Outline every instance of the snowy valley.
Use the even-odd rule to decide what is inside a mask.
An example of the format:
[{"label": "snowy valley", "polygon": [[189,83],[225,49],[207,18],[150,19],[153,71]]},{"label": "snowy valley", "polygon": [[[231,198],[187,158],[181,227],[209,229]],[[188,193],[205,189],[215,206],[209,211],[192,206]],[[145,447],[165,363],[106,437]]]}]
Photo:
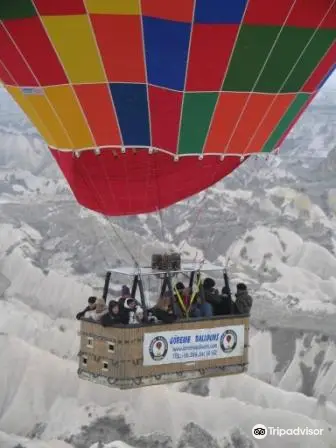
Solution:
[{"label": "snowy valley", "polygon": [[[336,185],[334,177],[336,158],[336,92],[318,97],[286,141],[279,157],[251,158],[230,176],[209,190],[158,214],[115,219],[108,222],[77,204],[39,137],[11,102],[0,92],[0,302],[2,309],[0,316],[0,448],[213,448],[293,447],[336,448]],[[228,264],[232,287],[244,280],[254,297],[251,321],[249,372],[243,375],[128,391],[109,390],[77,379],[78,323],[73,317],[84,305],[89,294],[101,292],[104,272],[110,266],[132,262],[117,235],[127,241],[138,260],[148,264],[152,251],[172,246],[182,251],[186,258],[203,257],[212,262]],[[320,436],[270,436],[262,440],[253,439],[251,429],[258,423],[272,427],[323,429]],[[122,278],[115,280],[112,290],[118,291],[122,283]]]}]

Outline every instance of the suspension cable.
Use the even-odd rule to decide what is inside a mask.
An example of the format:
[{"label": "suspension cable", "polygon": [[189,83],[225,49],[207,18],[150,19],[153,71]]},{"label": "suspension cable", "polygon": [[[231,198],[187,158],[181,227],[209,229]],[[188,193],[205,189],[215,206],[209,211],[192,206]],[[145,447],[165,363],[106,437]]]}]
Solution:
[{"label": "suspension cable", "polygon": [[[116,202],[117,198],[115,193],[109,181],[109,177],[104,163],[102,163],[102,159],[100,154],[97,155],[99,163],[101,169],[104,174],[104,176],[107,180],[107,184],[110,196],[113,197],[115,202]],[[116,229],[115,228],[114,224],[109,216],[103,214],[102,217],[103,216],[106,221],[112,228],[117,237],[123,246],[126,244],[120,236]],[[137,267],[138,263],[133,255],[129,253],[128,248],[126,250],[128,254],[132,257],[131,258],[135,265]],[[88,178],[90,179],[92,186],[93,182],[89,174]],[[100,196],[98,190],[94,187],[98,196]],[[102,209],[103,207],[103,201],[102,199],[100,206]],[[128,176],[125,176],[126,180],[127,183],[128,181]],[[107,236],[107,238],[109,238],[105,229],[104,228],[105,233]],[[119,256],[118,257],[122,260],[124,260],[124,258]],[[128,196],[129,203],[129,207],[130,205],[130,198]],[[87,169],[85,173],[88,173]],[[124,168],[125,166],[125,161],[124,163]]]},{"label": "suspension cable", "polygon": [[[114,223],[110,221],[108,216],[102,213],[106,221],[110,226],[119,241],[131,258],[137,268],[139,265],[138,261],[136,259],[126,243],[120,235],[118,231],[116,230],[115,225]],[[81,175],[83,181],[86,182],[86,179],[90,182],[92,189],[96,196],[97,200],[96,202],[98,207],[102,209],[104,208],[104,202],[101,195],[100,194],[91,178],[90,174],[86,167],[85,163],[82,163],[83,170],[85,171],[85,177]],[[112,246],[112,241],[111,244]]]},{"label": "suspension cable", "polygon": [[[92,227],[95,237],[95,238],[97,245],[100,240],[98,232],[97,233],[96,228],[93,224],[92,226],[91,219],[89,222],[91,227]],[[91,209],[87,209],[80,204],[76,201],[75,201],[78,207],[79,213],[83,209],[89,215],[93,213]],[[78,231],[78,235],[80,235],[81,231],[78,220],[75,220],[75,227],[76,227]],[[101,254],[104,260],[106,266],[108,266],[108,262],[105,254],[102,250]],[[71,190],[68,184],[66,184],[67,190],[68,190],[68,194],[72,194]],[[120,257],[116,249],[112,246],[118,257]],[[56,189],[55,192],[55,196],[53,201],[52,202],[54,203],[56,199]]]}]

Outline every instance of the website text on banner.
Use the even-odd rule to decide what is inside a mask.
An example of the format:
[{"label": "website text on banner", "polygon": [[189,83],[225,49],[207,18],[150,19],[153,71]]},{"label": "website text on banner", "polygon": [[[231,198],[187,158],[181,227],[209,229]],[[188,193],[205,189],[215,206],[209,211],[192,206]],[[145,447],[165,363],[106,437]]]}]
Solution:
[{"label": "website text on banner", "polygon": [[206,329],[171,331],[156,333],[145,333],[144,337],[143,354],[143,365],[154,365],[191,362],[243,356],[244,352],[244,325],[234,325],[236,326],[221,327]]}]

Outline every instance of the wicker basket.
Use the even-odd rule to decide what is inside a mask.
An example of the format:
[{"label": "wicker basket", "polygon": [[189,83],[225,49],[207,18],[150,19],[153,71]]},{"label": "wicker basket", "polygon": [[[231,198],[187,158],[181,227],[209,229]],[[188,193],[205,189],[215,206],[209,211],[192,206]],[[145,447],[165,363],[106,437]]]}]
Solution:
[{"label": "wicker basket", "polygon": [[[127,326],[103,327],[97,323],[83,320],[81,322],[78,374],[80,378],[110,387],[115,387],[121,389],[131,389],[139,387],[205,378],[242,373],[247,370],[248,358],[249,334],[249,318],[238,316],[222,316],[211,320],[179,321],[168,324],[158,324],[143,326]],[[219,327],[244,326],[244,352],[238,356],[199,360],[194,362],[144,365],[144,340],[146,334],[163,334],[168,331],[179,332],[184,330],[205,331]]]},{"label": "wicker basket", "polygon": [[180,270],[181,268],[181,255],[178,253],[172,253],[168,254],[167,253],[163,254],[153,254],[152,257],[152,261],[151,263],[152,269],[164,271],[173,271]]}]

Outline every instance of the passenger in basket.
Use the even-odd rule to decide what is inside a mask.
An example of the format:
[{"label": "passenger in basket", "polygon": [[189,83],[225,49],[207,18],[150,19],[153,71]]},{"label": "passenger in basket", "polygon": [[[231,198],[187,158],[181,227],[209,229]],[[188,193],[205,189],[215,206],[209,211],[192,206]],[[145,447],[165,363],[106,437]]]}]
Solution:
[{"label": "passenger in basket", "polygon": [[247,286],[243,283],[239,283],[238,285],[237,283],[237,291],[235,295],[236,296],[235,307],[235,312],[238,314],[248,314],[250,313],[253,301],[252,297],[248,294]]},{"label": "passenger in basket", "polygon": [[114,324],[118,324],[123,323],[122,321],[122,317],[120,313],[120,310],[118,302],[114,300],[109,301],[108,309],[108,313],[103,315],[101,319],[101,324],[104,326],[113,326]]},{"label": "passenger in basket", "polygon": [[88,305],[84,310],[80,312],[76,315],[76,319],[79,320],[88,312],[94,310],[96,306],[96,302],[97,298],[93,296],[90,296],[88,300]]},{"label": "passenger in basket", "polygon": [[[192,303],[189,311],[189,315],[191,318],[206,317],[211,317],[213,314],[213,312],[211,304],[207,302],[202,303],[199,292],[195,296]],[[191,288],[186,288],[182,282],[178,282],[176,287],[186,309],[190,306],[190,302],[192,297],[192,292]],[[179,318],[185,318],[185,314],[181,306],[179,298],[177,294],[175,294],[174,299],[174,309],[175,315]]]},{"label": "passenger in basket", "polygon": [[214,308],[215,304],[220,302],[220,298],[217,289],[214,288],[216,283],[212,278],[205,278],[203,282],[204,301],[201,300],[201,294],[199,294],[199,299],[197,307],[197,315],[194,317],[212,317],[214,314]]},{"label": "passenger in basket", "polygon": [[213,304],[213,307],[214,315],[218,316],[229,315],[234,312],[235,308],[235,305],[231,298],[231,294],[229,290],[226,286],[223,286],[222,290],[220,296],[219,294],[220,301]]},{"label": "passenger in basket", "polygon": [[173,303],[173,309],[174,313],[177,318],[184,318],[184,312],[182,308],[180,303],[180,299],[182,299],[182,302],[185,304],[187,297],[185,297],[186,288],[184,284],[182,282],[178,282],[175,287],[177,291],[178,292],[174,294]]},{"label": "passenger in basket", "polygon": [[93,320],[99,323],[102,317],[103,316],[108,313],[108,311],[104,298],[100,298],[96,300],[96,306],[94,310],[90,311],[87,312],[84,317]]},{"label": "passenger in basket", "polygon": [[123,301],[122,302],[119,298],[120,316],[123,316],[122,317],[125,324],[134,324],[141,323],[143,319],[143,310],[142,308],[137,302],[134,298],[127,298]]},{"label": "passenger in basket", "polygon": [[170,292],[166,292],[158,299],[157,303],[153,307],[149,309],[149,318],[153,318],[150,320],[153,322],[157,321],[161,321],[165,323],[171,323],[175,321],[176,317],[173,312],[171,304]]},{"label": "passenger in basket", "polygon": [[120,307],[120,308],[124,307],[124,302],[125,304],[126,299],[131,298],[131,295],[129,287],[125,285],[123,285],[121,289],[121,295],[119,299],[118,300]]},{"label": "passenger in basket", "polygon": [[124,299],[132,297],[131,296],[130,288],[126,285],[123,285],[121,289],[121,295],[120,299]]}]

